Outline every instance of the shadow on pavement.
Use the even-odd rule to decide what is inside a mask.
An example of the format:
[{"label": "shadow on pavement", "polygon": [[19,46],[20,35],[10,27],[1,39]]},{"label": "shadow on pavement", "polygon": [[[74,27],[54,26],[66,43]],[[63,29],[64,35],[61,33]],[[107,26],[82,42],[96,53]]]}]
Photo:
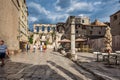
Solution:
[{"label": "shadow on pavement", "polygon": [[88,78],[92,80],[98,80],[100,79],[96,78],[96,76],[90,73],[84,69],[76,65],[72,65],[70,66],[74,68],[74,69],[80,73],[81,73]]},{"label": "shadow on pavement", "polygon": [[19,79],[26,80],[66,80],[65,78],[58,74],[55,70],[51,69],[48,65],[37,65],[22,63],[17,62],[13,62],[9,60],[7,60],[5,65],[4,67],[0,67],[0,80],[21,80]]},{"label": "shadow on pavement", "polygon": [[67,70],[62,67],[51,61],[48,61],[48,63],[57,68],[61,71],[65,73],[67,75],[74,80],[83,80],[83,79],[76,75]]},{"label": "shadow on pavement", "polygon": [[94,60],[93,57],[83,56],[77,56],[79,57],[86,58],[84,59],[90,60]]}]

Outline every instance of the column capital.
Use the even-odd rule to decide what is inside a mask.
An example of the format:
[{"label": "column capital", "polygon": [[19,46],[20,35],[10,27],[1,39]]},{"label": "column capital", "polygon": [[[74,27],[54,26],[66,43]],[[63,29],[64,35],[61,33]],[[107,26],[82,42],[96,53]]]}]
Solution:
[{"label": "column capital", "polygon": [[73,18],[71,24],[71,25],[75,25],[75,18]]}]

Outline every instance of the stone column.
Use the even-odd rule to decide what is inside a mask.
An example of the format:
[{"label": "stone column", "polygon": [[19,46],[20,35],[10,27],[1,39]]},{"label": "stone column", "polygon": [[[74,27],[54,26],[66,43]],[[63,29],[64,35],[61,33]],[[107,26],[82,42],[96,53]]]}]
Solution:
[{"label": "stone column", "polygon": [[36,25],[34,25],[34,32],[37,32],[36,27]]},{"label": "stone column", "polygon": [[77,56],[75,52],[75,19],[73,17],[71,24],[71,56],[72,60],[77,60]]},{"label": "stone column", "polygon": [[42,33],[42,26],[39,26],[39,33]]},{"label": "stone column", "polygon": [[[36,34],[33,34],[33,45],[35,42],[36,38]],[[37,32],[36,27],[36,25],[34,25],[34,33],[36,33]]]},{"label": "stone column", "polygon": [[44,31],[45,35],[47,32],[47,27],[49,26],[45,26]]}]

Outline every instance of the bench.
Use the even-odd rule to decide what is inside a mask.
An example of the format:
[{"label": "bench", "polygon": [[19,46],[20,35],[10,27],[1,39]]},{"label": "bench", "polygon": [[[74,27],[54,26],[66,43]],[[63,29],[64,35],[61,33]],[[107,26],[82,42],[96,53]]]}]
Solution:
[{"label": "bench", "polygon": [[93,54],[97,56],[96,60],[97,59],[96,61],[99,61],[99,56],[103,54],[100,52],[93,52]]},{"label": "bench", "polygon": [[117,61],[118,57],[119,56],[115,53],[102,53],[103,59],[103,61],[106,61],[106,57],[109,65],[110,63],[110,59],[111,59],[115,60],[115,64],[117,64],[118,59]]}]

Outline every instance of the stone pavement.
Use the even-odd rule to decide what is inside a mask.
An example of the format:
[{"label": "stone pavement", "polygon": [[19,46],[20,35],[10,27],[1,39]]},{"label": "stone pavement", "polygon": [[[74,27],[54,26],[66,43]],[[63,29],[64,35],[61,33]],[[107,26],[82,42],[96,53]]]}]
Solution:
[{"label": "stone pavement", "polygon": [[45,52],[36,51],[35,53],[31,52],[26,53],[28,52],[19,53],[15,55],[11,55],[10,58],[5,61],[6,63],[4,67],[0,67],[0,80],[97,80],[95,76],[85,71],[70,60],[66,58],[62,55],[57,52],[52,52],[52,50],[48,50],[44,53]]},{"label": "stone pavement", "polygon": [[95,59],[96,61],[96,56],[91,53],[85,53],[81,52],[80,54],[80,52],[76,54],[78,54],[78,59],[77,64],[83,68],[84,69],[99,77],[99,79],[97,80],[120,80],[120,65],[113,65],[113,64],[109,66],[110,65],[106,65],[106,62],[100,61],[102,62],[96,62]]}]

